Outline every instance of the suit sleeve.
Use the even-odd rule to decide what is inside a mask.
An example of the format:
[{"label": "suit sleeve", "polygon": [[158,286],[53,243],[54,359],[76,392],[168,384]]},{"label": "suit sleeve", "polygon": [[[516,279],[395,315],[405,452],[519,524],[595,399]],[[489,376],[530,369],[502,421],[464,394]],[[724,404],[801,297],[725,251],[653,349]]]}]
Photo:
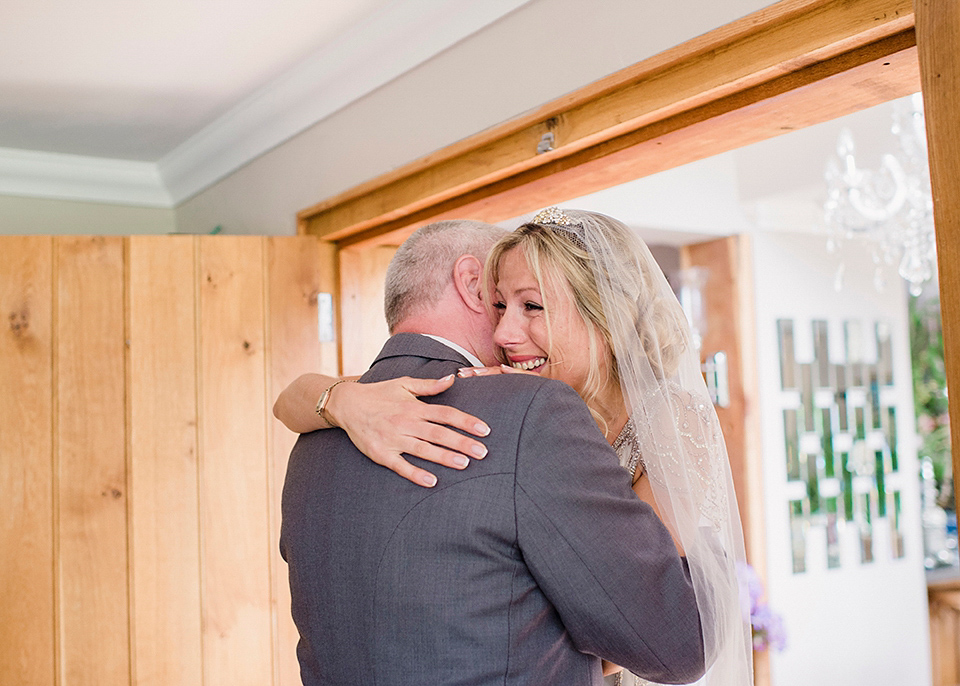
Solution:
[{"label": "suit sleeve", "polygon": [[563,383],[549,383],[540,388],[532,399],[522,425],[518,450],[515,503],[518,542],[529,568],[549,600],[554,605],[578,649],[612,661],[645,678],[662,683],[689,683],[703,675],[704,659],[699,616],[690,578],[669,534],[651,508],[633,494],[628,476],[577,394]]}]

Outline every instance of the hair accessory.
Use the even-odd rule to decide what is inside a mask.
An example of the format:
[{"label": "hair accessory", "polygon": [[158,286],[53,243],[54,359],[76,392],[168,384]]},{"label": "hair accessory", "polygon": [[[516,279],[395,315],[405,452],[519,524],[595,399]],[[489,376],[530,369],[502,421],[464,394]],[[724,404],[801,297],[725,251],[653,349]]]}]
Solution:
[{"label": "hair accessory", "polygon": [[544,209],[537,213],[532,219],[532,223],[543,224],[550,224],[560,226],[575,226],[582,227],[582,223],[573,219],[567,215],[560,209],[556,206],[552,206]]},{"label": "hair accessory", "polygon": [[553,206],[540,211],[531,219],[532,223],[548,226],[555,232],[560,233],[582,250],[587,251],[586,243],[583,236],[584,226],[582,222],[572,218],[557,207]]}]

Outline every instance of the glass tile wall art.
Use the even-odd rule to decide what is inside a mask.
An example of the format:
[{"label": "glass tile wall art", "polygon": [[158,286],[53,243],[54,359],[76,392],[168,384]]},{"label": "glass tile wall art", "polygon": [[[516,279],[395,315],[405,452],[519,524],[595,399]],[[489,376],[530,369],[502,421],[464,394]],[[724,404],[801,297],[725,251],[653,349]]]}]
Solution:
[{"label": "glass tile wall art", "polygon": [[[895,559],[905,556],[899,485],[899,459],[891,332],[887,322],[845,321],[841,326],[843,359],[831,359],[828,321],[816,320],[801,328],[791,319],[777,320],[779,350],[784,453],[793,572],[810,572],[810,559],[825,560],[827,569],[839,568],[855,559],[861,564],[872,564],[880,557]],[[877,531],[880,526],[891,533],[889,550],[882,535],[879,549]],[[797,359],[797,349],[812,350],[813,360]],[[825,540],[827,549],[810,556],[809,545],[822,546]],[[800,336],[810,337],[811,346],[796,346]],[[872,336],[876,344],[868,354],[866,336]],[[810,532],[818,530],[823,533],[812,537]]]}]

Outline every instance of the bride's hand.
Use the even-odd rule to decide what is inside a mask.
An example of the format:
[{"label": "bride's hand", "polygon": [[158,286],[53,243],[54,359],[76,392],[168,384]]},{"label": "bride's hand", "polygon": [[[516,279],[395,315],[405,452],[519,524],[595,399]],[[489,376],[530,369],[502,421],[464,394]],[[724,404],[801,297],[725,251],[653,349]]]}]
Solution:
[{"label": "bride's hand", "polygon": [[451,375],[439,380],[404,377],[376,383],[344,383],[334,387],[325,411],[333,422],[344,429],[356,447],[376,463],[421,486],[433,487],[438,479],[429,472],[410,464],[401,454],[406,453],[450,468],[463,469],[470,463],[468,458],[481,459],[488,452],[482,443],[453,430],[455,428],[477,436],[487,436],[491,429],[480,420],[455,408],[439,404],[428,404],[419,400],[417,396],[436,395],[446,390],[454,383],[455,377]]}]

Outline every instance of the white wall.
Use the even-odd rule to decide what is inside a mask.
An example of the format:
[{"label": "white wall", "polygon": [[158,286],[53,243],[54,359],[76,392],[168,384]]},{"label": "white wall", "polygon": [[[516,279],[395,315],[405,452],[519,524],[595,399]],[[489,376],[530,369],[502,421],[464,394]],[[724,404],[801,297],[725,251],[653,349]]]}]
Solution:
[{"label": "white wall", "polygon": [[[845,280],[839,293],[832,288],[837,261],[827,256],[823,236],[759,233],[753,237],[761,415],[763,436],[768,586],[769,604],[784,616],[789,640],[787,651],[771,655],[772,682],[777,686],[823,685],[920,686],[931,682],[926,589],[924,574],[905,287],[894,268],[886,268],[887,289],[879,294],[873,286],[873,265],[868,251],[854,241],[844,244]],[[862,565],[857,548],[841,550],[842,567],[827,569],[825,541],[809,533],[808,571],[793,574],[788,510],[778,336],[775,322],[781,318],[793,318],[798,361],[809,361],[813,358],[811,320],[828,320],[831,363],[843,360],[843,321],[856,319],[864,325],[865,361],[875,360],[871,323],[881,319],[891,324],[900,469],[898,486],[901,490],[906,556],[896,560],[886,553],[882,534],[890,527],[885,520],[874,519],[876,561]],[[839,538],[857,538],[851,526]]]},{"label": "white wall", "polygon": [[162,234],[176,232],[175,210],[171,209],[141,207],[0,195],[0,235],[52,234],[90,234],[107,235]]},{"label": "white wall", "polygon": [[596,3],[579,0],[535,0],[270,151],[176,208],[178,228],[185,232],[204,232],[219,224],[229,233],[293,234],[296,212],[357,184],[511,118],[623,68],[773,3],[763,0],[727,0],[719,4],[688,0],[665,3],[654,0],[605,0]]}]

